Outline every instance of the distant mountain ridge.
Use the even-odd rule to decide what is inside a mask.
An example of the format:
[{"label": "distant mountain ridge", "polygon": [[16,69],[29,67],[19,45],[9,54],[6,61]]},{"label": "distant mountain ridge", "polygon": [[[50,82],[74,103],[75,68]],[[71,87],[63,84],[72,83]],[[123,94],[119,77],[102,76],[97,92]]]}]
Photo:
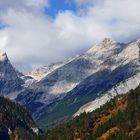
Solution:
[{"label": "distant mountain ridge", "polygon": [[[126,43],[118,43],[106,37],[101,43],[97,44],[90,49],[86,52],[80,55],[73,59],[69,62],[62,66],[56,69],[47,75],[42,79],[38,81],[30,87],[30,93],[26,92],[21,93],[17,98],[17,101],[24,105],[28,108],[33,111],[33,115],[36,120],[38,120],[40,125],[46,121],[46,119],[48,120],[47,122],[67,116],[73,115],[83,105],[95,99],[101,94],[109,90],[121,82],[126,80],[134,75],[139,72],[140,66],[139,60],[140,60],[139,48],[140,44],[140,40],[133,41],[130,43],[124,44]],[[64,106],[64,112],[58,111],[60,106]],[[55,114],[55,119],[47,119],[47,118],[53,118],[51,114]],[[137,83],[140,82],[138,79]],[[71,109],[71,111],[67,111]]]},{"label": "distant mountain ridge", "polygon": [[[1,83],[1,90],[4,95],[14,99],[22,105],[29,109],[31,111],[34,118],[41,126],[53,121],[62,120],[68,118],[72,116],[77,112],[79,108],[87,103],[97,99],[105,95],[107,99],[102,98],[102,103],[111,99],[109,95],[111,90],[112,98],[118,94],[126,92],[132,88],[136,88],[131,85],[132,81],[136,81],[136,87],[140,81],[135,75],[139,75],[140,69],[140,39],[131,42],[126,44],[113,41],[106,37],[103,41],[95,45],[85,53],[78,55],[63,62],[55,63],[39,69],[33,71],[27,74],[28,75],[21,74],[14,69],[10,63],[6,55],[1,55],[1,60],[0,67],[3,78],[6,82]],[[92,108],[100,107],[98,105]],[[122,90],[120,87],[123,86]],[[114,88],[117,86],[119,88]]]}]

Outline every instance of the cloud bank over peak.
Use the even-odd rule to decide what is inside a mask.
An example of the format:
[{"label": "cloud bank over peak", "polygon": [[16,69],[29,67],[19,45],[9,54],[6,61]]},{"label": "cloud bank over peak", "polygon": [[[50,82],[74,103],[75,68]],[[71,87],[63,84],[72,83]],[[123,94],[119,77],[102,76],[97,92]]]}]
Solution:
[{"label": "cloud bank over peak", "polygon": [[[18,2],[14,0],[5,0],[4,2],[0,2],[0,9],[4,10],[0,16],[0,21],[6,25],[6,27],[0,30],[0,48],[6,51],[9,57],[14,65],[21,70],[28,70],[41,65],[44,65],[51,62],[62,60],[69,57],[81,52],[87,49],[97,42],[101,40],[106,37],[110,37],[118,41],[129,41],[134,39],[140,36],[140,7],[139,9],[140,1],[138,0],[101,0],[87,0],[88,7],[82,8],[78,8],[76,13],[71,10],[67,10],[58,12],[55,18],[51,18],[48,14],[43,12],[43,8],[49,6],[51,2],[44,0],[19,0]],[[80,0],[75,0],[78,6],[86,1]]]}]

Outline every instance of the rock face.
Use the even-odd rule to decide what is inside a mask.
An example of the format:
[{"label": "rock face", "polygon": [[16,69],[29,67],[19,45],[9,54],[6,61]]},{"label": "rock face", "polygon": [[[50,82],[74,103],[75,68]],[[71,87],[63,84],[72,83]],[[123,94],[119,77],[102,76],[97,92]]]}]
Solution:
[{"label": "rock face", "polygon": [[[60,106],[63,106],[65,111],[66,109],[69,113],[68,109],[73,110],[73,112],[67,114],[64,113],[57,115],[63,117],[66,115],[73,115],[81,106],[90,101],[91,101],[103,93],[106,93],[107,91],[112,89],[113,94],[114,93],[113,88],[114,86],[119,84],[125,86],[120,83],[123,81],[127,81],[127,79],[134,80],[130,79],[139,72],[140,68],[140,62],[139,64],[140,56],[139,52],[140,48],[140,40],[133,41],[127,44],[115,42],[108,38],[106,38],[100,43],[94,46],[89,50],[83,54],[75,57],[64,63],[60,66],[54,69],[54,68],[42,79],[36,82],[30,86],[28,90],[24,91],[18,96],[16,100],[30,109],[33,113],[34,118],[38,120],[44,116],[48,116],[54,114],[58,111]],[[123,89],[117,88],[120,93],[124,92],[124,87]],[[127,91],[133,87],[129,85],[126,87]],[[139,79],[136,79],[137,83],[139,83]]]},{"label": "rock face", "polygon": [[22,84],[25,82],[22,79],[18,77],[18,75],[16,71],[11,64],[6,54],[7,53],[0,52],[0,94],[3,95],[9,95],[9,93],[17,92],[22,89]]}]

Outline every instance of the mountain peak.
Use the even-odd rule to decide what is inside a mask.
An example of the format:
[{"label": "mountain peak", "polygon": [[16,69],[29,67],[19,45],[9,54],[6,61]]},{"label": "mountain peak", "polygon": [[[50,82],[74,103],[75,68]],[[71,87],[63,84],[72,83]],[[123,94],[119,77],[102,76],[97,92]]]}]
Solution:
[{"label": "mountain peak", "polygon": [[0,51],[0,61],[2,62],[8,60],[8,58],[6,52],[4,52]]},{"label": "mountain peak", "polygon": [[115,42],[110,38],[104,38],[100,43],[96,44],[90,49],[86,52],[88,53],[92,53],[97,52],[103,50],[107,50],[111,48],[115,47]]},{"label": "mountain peak", "polygon": [[104,38],[102,42],[98,44],[104,45],[102,46],[107,47],[114,43],[114,41],[110,38]]}]

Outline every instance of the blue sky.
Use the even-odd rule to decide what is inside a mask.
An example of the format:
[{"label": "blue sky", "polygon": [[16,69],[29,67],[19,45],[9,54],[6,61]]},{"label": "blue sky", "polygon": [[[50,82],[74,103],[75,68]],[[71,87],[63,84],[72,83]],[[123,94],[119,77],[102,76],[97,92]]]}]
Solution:
[{"label": "blue sky", "polygon": [[74,12],[76,12],[77,8],[78,8],[76,4],[74,3],[76,2],[70,1],[72,2],[67,2],[64,0],[51,0],[50,2],[50,6],[44,9],[46,14],[47,14],[52,17],[55,18],[56,15],[60,12],[62,12],[66,10],[70,10]]},{"label": "blue sky", "polygon": [[0,29],[2,29],[6,26],[4,24],[0,23]]}]

